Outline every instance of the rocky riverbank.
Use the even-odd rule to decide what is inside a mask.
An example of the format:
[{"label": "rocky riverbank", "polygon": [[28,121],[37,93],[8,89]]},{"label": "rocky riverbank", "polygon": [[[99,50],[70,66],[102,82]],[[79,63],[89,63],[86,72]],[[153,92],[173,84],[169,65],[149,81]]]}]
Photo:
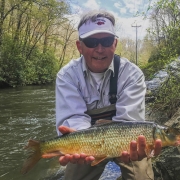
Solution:
[{"label": "rocky riverbank", "polygon": [[[176,147],[170,147],[164,148],[159,156],[152,160],[153,164],[154,178],[154,180],[180,180],[180,146]],[[177,112],[173,115],[174,116],[163,124],[170,127],[179,128],[180,130],[180,106]],[[157,114],[153,114],[149,115],[147,112],[147,118],[148,116],[151,120],[152,117],[157,117]],[[161,117],[160,121],[165,121],[165,117]],[[122,180],[122,178],[120,177],[116,180]],[[158,117],[160,118],[160,113]],[[156,119],[156,121],[157,123],[158,119]]]},{"label": "rocky riverbank", "polygon": [[[180,146],[176,146],[178,147],[171,147],[165,148],[163,149],[161,154],[155,159],[153,163],[153,167],[155,175],[155,180],[180,180]],[[170,127],[176,128],[180,129],[180,106],[179,108],[172,118],[168,120],[165,124],[166,125]]]}]

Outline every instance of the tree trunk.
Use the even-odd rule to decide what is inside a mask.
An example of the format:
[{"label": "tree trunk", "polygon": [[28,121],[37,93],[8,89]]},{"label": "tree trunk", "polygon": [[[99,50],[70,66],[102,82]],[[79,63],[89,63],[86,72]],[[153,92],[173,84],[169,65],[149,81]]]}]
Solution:
[{"label": "tree trunk", "polygon": [[5,0],[1,0],[0,5],[0,48],[2,44],[3,31],[3,28],[4,16],[5,2]]}]

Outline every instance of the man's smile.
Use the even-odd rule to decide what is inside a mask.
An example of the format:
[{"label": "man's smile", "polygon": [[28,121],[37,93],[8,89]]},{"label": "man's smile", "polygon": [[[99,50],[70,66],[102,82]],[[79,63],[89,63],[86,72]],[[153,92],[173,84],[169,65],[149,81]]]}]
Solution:
[{"label": "man's smile", "polygon": [[93,59],[98,60],[102,60],[106,58],[107,57],[93,57]]}]

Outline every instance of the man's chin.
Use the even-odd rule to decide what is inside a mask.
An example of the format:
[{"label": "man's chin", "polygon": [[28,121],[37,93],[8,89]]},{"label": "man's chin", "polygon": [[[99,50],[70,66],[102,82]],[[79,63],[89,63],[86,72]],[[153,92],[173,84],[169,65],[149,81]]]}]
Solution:
[{"label": "man's chin", "polygon": [[91,69],[92,72],[97,73],[101,73],[105,72],[107,68],[102,68],[102,66],[100,67],[95,66],[97,67]]}]

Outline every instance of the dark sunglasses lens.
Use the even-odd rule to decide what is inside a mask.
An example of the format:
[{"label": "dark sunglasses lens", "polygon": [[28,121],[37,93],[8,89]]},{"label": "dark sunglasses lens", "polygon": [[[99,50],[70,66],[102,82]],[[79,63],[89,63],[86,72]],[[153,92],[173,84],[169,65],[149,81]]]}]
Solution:
[{"label": "dark sunglasses lens", "polygon": [[88,39],[84,39],[83,41],[85,45],[89,48],[93,48],[97,47],[99,42],[98,43],[98,39],[94,38],[86,38]]},{"label": "dark sunglasses lens", "polygon": [[114,37],[105,37],[107,38],[102,38],[101,41],[101,45],[105,47],[109,47],[113,44],[114,40]]},{"label": "dark sunglasses lens", "polygon": [[97,47],[99,43],[104,47],[109,47],[113,44],[114,40],[114,37],[106,37],[104,38],[99,39],[95,38],[87,38],[82,40],[87,47],[89,48],[93,48]]}]

